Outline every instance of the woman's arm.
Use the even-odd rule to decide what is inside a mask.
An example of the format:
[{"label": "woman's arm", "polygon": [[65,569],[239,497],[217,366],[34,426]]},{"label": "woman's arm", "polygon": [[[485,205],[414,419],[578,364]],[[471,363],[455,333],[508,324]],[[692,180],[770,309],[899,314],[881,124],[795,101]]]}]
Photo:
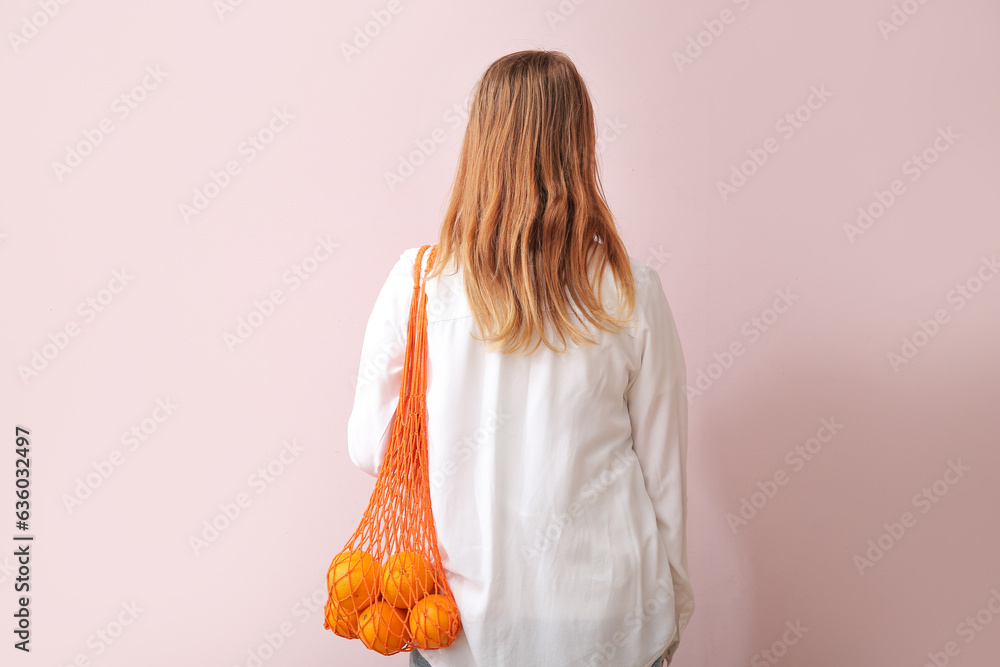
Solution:
[{"label": "woman's arm", "polygon": [[403,252],[390,272],[377,298],[366,327],[363,341],[353,408],[347,424],[348,451],[353,464],[373,477],[377,475],[388,446],[395,411],[398,403],[403,368],[410,302],[413,289],[413,267],[415,260],[415,249]]},{"label": "woman's arm", "polygon": [[632,427],[633,445],[657,519],[658,530],[670,563],[674,591],[676,632],[663,656],[668,664],[694,611],[695,603],[687,565],[686,519],[687,513],[686,466],[687,450],[687,406],[685,361],[675,323],[657,272],[646,266],[637,279],[637,317],[635,333],[640,352],[641,363],[625,393]]}]

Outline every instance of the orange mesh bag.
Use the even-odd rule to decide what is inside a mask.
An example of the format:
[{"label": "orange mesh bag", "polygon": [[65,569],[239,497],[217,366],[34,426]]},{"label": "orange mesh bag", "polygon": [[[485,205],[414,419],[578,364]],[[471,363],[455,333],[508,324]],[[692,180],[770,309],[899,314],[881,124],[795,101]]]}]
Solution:
[{"label": "orange mesh bag", "polygon": [[449,646],[460,633],[461,623],[456,603],[447,581],[438,548],[430,500],[426,423],[426,296],[420,273],[423,255],[429,247],[427,273],[432,268],[438,246],[422,246],[417,253],[399,400],[388,445],[368,506],[354,534],[332,561],[327,571],[328,599],[325,609],[324,627],[347,639],[360,639],[366,647],[385,656],[414,649],[431,650]]}]

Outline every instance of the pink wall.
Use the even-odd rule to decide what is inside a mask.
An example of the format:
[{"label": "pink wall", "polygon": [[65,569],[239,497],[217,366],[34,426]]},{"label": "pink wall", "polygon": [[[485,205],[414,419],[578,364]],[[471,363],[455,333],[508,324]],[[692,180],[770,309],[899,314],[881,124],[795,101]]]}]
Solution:
[{"label": "pink wall", "polygon": [[[676,3],[588,1],[424,2],[376,0],[335,3],[210,0],[163,3],[10,0],[0,9],[3,158],[0,164],[0,308],[6,365],[0,405],[9,453],[16,424],[31,430],[31,654],[17,664],[174,665],[248,665],[268,635],[289,634],[264,665],[405,665],[404,655],[385,660],[322,629],[321,612],[302,600],[322,601],[325,568],[359,519],[374,481],[351,466],[344,440],[364,323],[387,271],[404,248],[434,242],[464,127],[462,104],[477,76],[496,57],[521,48],[563,48],[588,78],[606,140],[602,147],[604,185],[632,255],[657,267],[678,322],[692,384],[705,374],[691,402],[689,556],[698,605],[675,665],[994,665],[1000,652],[998,332],[1000,328],[998,153],[1000,149],[1000,6],[993,0],[800,3],[747,0]],[[11,541],[0,552],[0,610],[11,626],[15,558]],[[189,539],[239,498],[246,502],[228,528],[196,551]],[[277,289],[270,316],[239,345],[226,338]],[[392,20],[350,58],[342,48],[374,13]],[[7,454],[3,510],[10,521],[13,455]],[[418,168],[385,178],[422,145]],[[36,351],[50,357],[22,378]]]}]

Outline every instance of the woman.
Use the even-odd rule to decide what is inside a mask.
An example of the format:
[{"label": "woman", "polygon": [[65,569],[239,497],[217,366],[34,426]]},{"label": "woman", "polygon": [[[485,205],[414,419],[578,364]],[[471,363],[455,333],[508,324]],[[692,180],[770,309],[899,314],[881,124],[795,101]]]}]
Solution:
[{"label": "woman", "polygon": [[[410,653],[410,665],[444,667],[668,666],[695,607],[686,558],[686,460],[687,414],[685,364],[673,317],[656,271],[628,256],[604,197],[597,166],[595,120],[588,90],[571,60],[559,51],[523,51],[500,58],[483,73],[474,93],[454,186],[428,282],[427,405],[431,499],[443,564],[462,619],[462,632],[450,647]],[[347,428],[352,463],[375,476],[385,453],[398,398],[417,247],[402,253],[380,292],[364,335],[359,386]]]}]

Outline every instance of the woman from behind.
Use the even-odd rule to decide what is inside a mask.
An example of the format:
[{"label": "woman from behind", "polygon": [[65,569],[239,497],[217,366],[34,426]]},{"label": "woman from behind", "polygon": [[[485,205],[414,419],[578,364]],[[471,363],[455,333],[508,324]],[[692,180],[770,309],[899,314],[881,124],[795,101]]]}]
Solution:
[{"label": "woman from behind", "polygon": [[[598,171],[595,118],[587,86],[571,60],[561,52],[532,50],[508,54],[490,65],[477,83],[451,195],[428,280],[427,389],[429,479],[439,549],[462,620],[462,633],[448,648],[411,651],[410,665],[440,667],[668,666],[695,608],[686,551],[687,407],[685,365],[676,326],[657,272],[628,255],[604,196]],[[382,289],[365,332],[361,364],[369,379],[358,386],[347,432],[352,462],[376,476],[397,402],[416,248],[403,252]]]}]

